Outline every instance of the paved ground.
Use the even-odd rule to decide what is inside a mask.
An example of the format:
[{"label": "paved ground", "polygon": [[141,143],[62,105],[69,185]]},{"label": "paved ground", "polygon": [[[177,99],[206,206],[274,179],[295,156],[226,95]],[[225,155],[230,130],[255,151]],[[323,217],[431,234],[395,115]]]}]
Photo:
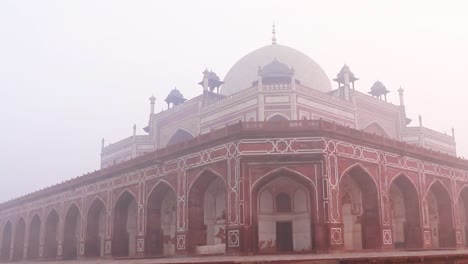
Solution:
[{"label": "paved ground", "polygon": [[294,255],[290,254],[280,255],[237,256],[216,256],[194,257],[154,258],[156,259],[127,259],[123,260],[103,259],[88,259],[68,261],[19,262],[22,263],[32,263],[39,264],[43,263],[54,264],[62,263],[73,264],[108,264],[112,263],[121,264],[158,264],[166,263],[170,264],[189,263],[235,263],[252,264],[259,263],[263,264],[270,263],[295,263],[299,264],[320,263],[398,263],[419,263],[431,260],[438,260],[438,263],[468,263],[468,250],[440,250],[436,251],[408,251],[386,252],[345,253],[325,254],[302,254]]}]

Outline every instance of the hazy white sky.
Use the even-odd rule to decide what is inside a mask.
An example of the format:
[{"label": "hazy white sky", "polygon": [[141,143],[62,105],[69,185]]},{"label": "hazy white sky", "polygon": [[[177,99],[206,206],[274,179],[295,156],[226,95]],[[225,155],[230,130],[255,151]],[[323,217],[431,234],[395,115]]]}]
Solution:
[{"label": "hazy white sky", "polygon": [[189,99],[203,91],[196,83],[200,81],[205,67],[211,68],[223,78],[231,66],[246,53],[270,43],[272,20],[276,21],[278,43],[290,46],[307,54],[322,66],[331,79],[346,62],[360,79],[356,86],[358,90],[367,92],[374,81],[379,79],[391,90],[390,101],[398,103],[397,89],[401,85],[405,90],[407,111],[416,126],[419,113],[423,116],[423,125],[449,134],[453,125],[456,130],[459,155],[468,156],[467,80],[468,44],[468,1],[393,1],[324,1],[238,1],[118,1],[74,0],[41,1],[1,0],[0,5],[0,147],[0,201],[4,201],[99,168],[101,137],[112,143],[132,134],[132,124],[136,123],[139,133],[143,134],[142,128],[147,125],[149,110],[149,97],[153,94],[158,98],[156,109],[163,108],[166,95],[175,85]]}]

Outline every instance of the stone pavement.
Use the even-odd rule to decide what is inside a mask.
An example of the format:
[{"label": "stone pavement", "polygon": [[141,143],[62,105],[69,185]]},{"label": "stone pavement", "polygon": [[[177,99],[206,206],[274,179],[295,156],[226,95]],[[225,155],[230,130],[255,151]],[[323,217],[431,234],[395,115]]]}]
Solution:
[{"label": "stone pavement", "polygon": [[433,250],[429,251],[403,251],[381,252],[340,253],[328,254],[294,254],[272,255],[238,256],[214,256],[192,257],[159,258],[147,259],[122,259],[118,260],[112,259],[90,259],[59,261],[44,261],[22,262],[15,263],[54,264],[108,264],[112,263],[121,264],[161,264],[165,263],[170,264],[190,263],[205,264],[211,263],[242,264],[283,264],[287,263],[304,264],[338,264],[351,263],[355,264],[362,263],[458,263],[468,263],[468,250]]}]

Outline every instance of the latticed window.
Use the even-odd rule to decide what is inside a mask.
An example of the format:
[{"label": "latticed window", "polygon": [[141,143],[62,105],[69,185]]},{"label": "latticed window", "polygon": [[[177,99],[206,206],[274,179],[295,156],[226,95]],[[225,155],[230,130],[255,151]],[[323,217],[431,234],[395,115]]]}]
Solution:
[{"label": "latticed window", "polygon": [[288,213],[292,212],[292,208],[291,201],[289,194],[283,193],[284,192],[277,194],[275,199],[276,205],[276,212],[279,213]]}]

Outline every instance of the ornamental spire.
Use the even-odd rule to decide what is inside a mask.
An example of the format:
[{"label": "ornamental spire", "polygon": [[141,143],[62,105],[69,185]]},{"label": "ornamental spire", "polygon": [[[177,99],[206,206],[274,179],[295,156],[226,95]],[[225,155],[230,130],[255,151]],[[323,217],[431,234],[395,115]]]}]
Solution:
[{"label": "ornamental spire", "polygon": [[276,33],[275,27],[275,23],[273,21],[272,30],[272,44],[275,45],[277,44]]}]

